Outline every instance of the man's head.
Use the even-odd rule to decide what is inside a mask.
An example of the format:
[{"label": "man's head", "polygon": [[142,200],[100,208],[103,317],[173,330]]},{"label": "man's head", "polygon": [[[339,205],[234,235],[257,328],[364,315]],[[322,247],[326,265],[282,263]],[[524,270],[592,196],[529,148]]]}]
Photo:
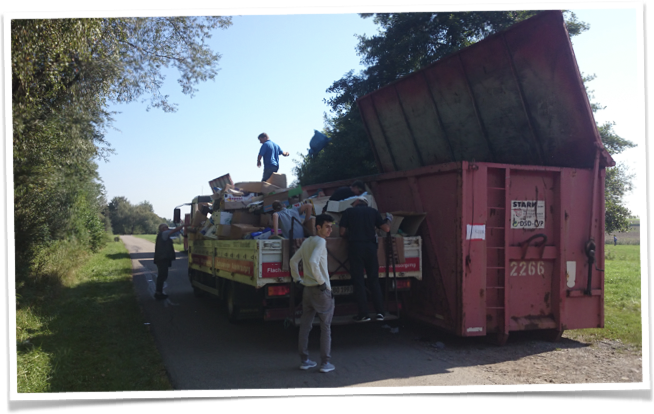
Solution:
[{"label": "man's head", "polygon": [[159,225],[158,230],[159,228],[159,233],[161,233],[169,229],[168,225],[164,223],[163,223]]},{"label": "man's head", "polygon": [[333,222],[334,221],[332,216],[327,214],[321,214],[316,216],[315,227],[316,225],[316,233],[318,237],[324,238],[328,238],[331,234],[332,230]]},{"label": "man's head", "polygon": [[261,144],[262,144],[270,139],[266,133],[261,133],[258,137],[259,140]]},{"label": "man's head", "polygon": [[361,181],[357,180],[350,185],[350,189],[352,190],[355,195],[360,195],[366,191],[366,189],[365,184]]}]

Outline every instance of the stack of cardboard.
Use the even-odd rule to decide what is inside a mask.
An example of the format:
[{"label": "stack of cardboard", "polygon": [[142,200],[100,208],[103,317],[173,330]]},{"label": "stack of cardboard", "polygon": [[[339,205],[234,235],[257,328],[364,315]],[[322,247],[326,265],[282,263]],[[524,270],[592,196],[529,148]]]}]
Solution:
[{"label": "stack of cardboard", "polygon": [[232,183],[229,173],[209,182],[213,193],[213,212],[210,218],[196,211],[189,234],[193,234],[192,239],[268,239],[272,234],[272,202],[278,201],[289,208],[298,208],[305,202],[308,197],[307,193],[302,191],[301,187],[291,188],[286,188],[286,175],[274,173],[267,182],[244,182]]}]

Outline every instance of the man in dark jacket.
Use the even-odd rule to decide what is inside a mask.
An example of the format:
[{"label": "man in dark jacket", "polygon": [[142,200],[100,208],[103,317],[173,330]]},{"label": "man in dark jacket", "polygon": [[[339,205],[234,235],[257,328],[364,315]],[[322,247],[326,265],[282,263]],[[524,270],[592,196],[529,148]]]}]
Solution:
[{"label": "man in dark jacket", "polygon": [[155,243],[154,263],[156,264],[158,271],[156,284],[155,299],[160,300],[166,299],[169,296],[163,293],[163,286],[168,277],[168,268],[171,267],[172,263],[175,259],[175,251],[173,245],[172,236],[182,230],[186,226],[182,225],[171,230],[166,224],[161,224],[159,227],[159,232],[156,238]]},{"label": "man in dark jacket", "polygon": [[362,196],[354,201],[351,208],[346,209],[343,213],[339,225],[340,236],[348,238],[348,256],[350,264],[350,271],[359,313],[353,319],[358,322],[369,321],[367,300],[364,275],[364,268],[367,277],[377,320],[384,320],[384,310],[381,289],[378,278],[379,266],[377,256],[377,244],[375,228],[379,228],[385,232],[390,232],[389,217],[383,219],[377,210],[367,205],[367,200]]}]

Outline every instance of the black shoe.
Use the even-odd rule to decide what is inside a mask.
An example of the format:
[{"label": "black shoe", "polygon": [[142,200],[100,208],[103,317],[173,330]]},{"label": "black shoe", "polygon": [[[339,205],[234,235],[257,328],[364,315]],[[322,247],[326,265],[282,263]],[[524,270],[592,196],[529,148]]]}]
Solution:
[{"label": "black shoe", "polygon": [[354,316],[353,319],[356,322],[364,322],[369,321],[371,320],[369,316],[365,315],[356,315],[358,316]]},{"label": "black shoe", "polygon": [[157,292],[154,294],[154,298],[157,300],[163,300],[168,298],[168,295],[163,293]]}]

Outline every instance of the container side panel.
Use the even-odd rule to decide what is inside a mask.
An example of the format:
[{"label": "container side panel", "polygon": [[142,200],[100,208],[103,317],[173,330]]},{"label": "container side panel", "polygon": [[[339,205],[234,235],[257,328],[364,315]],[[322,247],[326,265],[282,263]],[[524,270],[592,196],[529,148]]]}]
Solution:
[{"label": "container side panel", "polygon": [[488,141],[496,162],[529,165],[538,165],[542,163],[539,149],[536,144],[522,100],[509,55],[502,37],[496,37],[487,42],[484,48],[476,48],[473,53],[462,53],[461,58],[470,81],[470,85]]},{"label": "container side panel", "polygon": [[363,120],[368,132],[368,135],[371,141],[371,145],[376,155],[380,169],[385,172],[395,171],[395,165],[389,148],[386,141],[385,136],[376,113],[372,98],[370,96],[359,101],[358,104]]},{"label": "container side panel", "polygon": [[[593,164],[596,145],[601,143],[561,11],[545,11],[532,18],[516,24],[504,32],[498,33],[360,98],[361,113],[382,172],[403,171],[434,163],[468,161],[581,168],[590,168]],[[614,161],[606,151],[602,151],[601,165],[613,165]]]},{"label": "container side panel", "polygon": [[398,99],[398,96],[394,88],[385,88],[372,98],[382,133],[387,139],[387,144],[392,158],[394,159],[396,168],[402,171],[422,166],[421,156],[417,149],[403,109]]},{"label": "container side panel", "polygon": [[[604,252],[603,237],[604,227],[601,219],[594,223],[591,234],[592,182],[593,174],[592,170],[580,170],[575,169],[566,171],[564,177],[567,181],[566,194],[569,204],[565,206],[565,240],[566,248],[564,259],[569,270],[575,274],[569,274],[564,278],[565,288],[565,304],[562,319],[566,329],[577,329],[603,326],[604,287],[603,280],[603,274],[595,269],[595,264],[591,268],[591,296],[585,293],[587,286],[589,270],[588,258],[585,252],[585,247],[592,233],[597,246],[596,257],[602,258]],[[600,211],[603,205],[603,185],[600,184],[596,202],[596,217],[603,217]],[[596,264],[599,269],[603,263],[600,258]],[[600,170],[600,178],[603,178],[603,170]]]},{"label": "container side panel", "polygon": [[486,334],[486,274],[490,262],[493,269],[493,258],[503,255],[503,251],[498,249],[488,249],[486,237],[488,208],[487,207],[487,167],[483,165],[474,169],[470,168],[462,171],[463,211],[463,219],[461,231],[463,256],[461,265],[463,272],[461,287],[462,315],[462,335],[467,336],[477,336]]},{"label": "container side panel", "polygon": [[441,64],[425,69],[425,75],[429,83],[431,93],[437,103],[437,107],[440,114],[443,129],[452,149],[451,153],[453,158],[449,161],[474,160],[481,162],[492,162],[493,158],[483,131],[479,122],[468,84],[458,56],[442,61]]},{"label": "container side panel", "polygon": [[431,165],[451,161],[451,148],[440,123],[438,113],[424,76],[408,77],[405,82],[396,84],[396,89],[406,115],[406,120],[409,126],[410,132],[420,153],[423,165]]},{"label": "container side panel", "polygon": [[598,139],[593,116],[582,84],[577,65],[562,19],[535,19],[530,26],[523,25],[506,32],[506,40],[512,55],[517,74],[536,133],[545,153],[544,165],[555,165],[569,167],[592,168],[594,158],[594,146]]},{"label": "container side panel", "polygon": [[[427,174],[416,177],[423,209],[427,213],[426,220],[430,235],[422,233],[423,237],[427,239],[432,249],[430,268],[432,269],[429,275],[425,273],[423,277],[423,282],[430,277],[430,284],[420,284],[417,289],[413,291],[417,296],[416,304],[420,307],[420,313],[433,316],[442,315],[444,311],[450,314],[457,326],[460,319],[460,300],[459,291],[461,272],[459,267],[461,252],[453,241],[461,238],[460,229],[461,225],[459,172]],[[443,309],[439,295],[444,295],[446,300],[444,304],[449,308]],[[430,257],[425,253],[424,257]]]}]

